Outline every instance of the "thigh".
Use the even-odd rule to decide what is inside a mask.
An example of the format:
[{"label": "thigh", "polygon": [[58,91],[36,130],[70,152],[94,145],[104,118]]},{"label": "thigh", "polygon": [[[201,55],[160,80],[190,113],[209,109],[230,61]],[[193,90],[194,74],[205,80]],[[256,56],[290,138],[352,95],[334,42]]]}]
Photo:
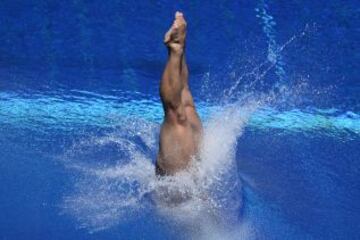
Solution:
[{"label": "thigh", "polygon": [[188,124],[190,124],[194,131],[198,131],[198,132],[202,131],[202,125],[198,114],[194,106],[187,106],[186,108],[185,106],[186,119],[187,117]]}]

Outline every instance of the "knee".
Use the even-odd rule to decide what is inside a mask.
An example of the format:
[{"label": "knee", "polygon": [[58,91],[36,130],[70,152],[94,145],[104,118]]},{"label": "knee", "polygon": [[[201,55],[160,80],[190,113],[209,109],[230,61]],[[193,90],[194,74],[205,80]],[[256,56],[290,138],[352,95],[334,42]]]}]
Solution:
[{"label": "knee", "polygon": [[178,124],[184,124],[187,120],[187,118],[184,106],[181,104],[174,108],[168,108],[166,111],[167,118],[173,122],[177,123]]},{"label": "knee", "polygon": [[179,107],[178,108],[176,112],[177,117],[177,121],[181,124],[185,123],[187,119],[186,116],[186,114],[185,109],[183,105],[182,105]]}]

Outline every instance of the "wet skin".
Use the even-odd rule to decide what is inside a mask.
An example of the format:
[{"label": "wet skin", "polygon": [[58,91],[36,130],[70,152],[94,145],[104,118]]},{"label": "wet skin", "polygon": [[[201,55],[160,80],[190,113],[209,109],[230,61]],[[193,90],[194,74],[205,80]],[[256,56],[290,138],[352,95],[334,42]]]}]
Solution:
[{"label": "wet skin", "polygon": [[200,119],[196,111],[192,96],[188,84],[188,70],[185,58],[186,23],[182,13],[176,11],[174,23],[165,35],[164,42],[168,49],[168,59],[162,77],[160,87],[160,95],[164,110],[165,116],[160,133],[160,142],[159,151],[156,164],[156,173],[159,175],[172,175],[180,171],[185,169],[190,165],[191,161],[198,153],[202,130]]}]

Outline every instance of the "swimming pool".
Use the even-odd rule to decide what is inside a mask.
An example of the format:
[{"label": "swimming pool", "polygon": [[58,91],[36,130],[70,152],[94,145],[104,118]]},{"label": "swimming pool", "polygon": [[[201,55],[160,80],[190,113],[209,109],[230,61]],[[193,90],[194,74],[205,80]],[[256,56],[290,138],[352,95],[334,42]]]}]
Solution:
[{"label": "swimming pool", "polygon": [[[51,2],[39,1],[3,1],[0,5],[0,173],[0,238],[6,239],[357,239],[360,233],[359,142],[360,138],[359,61],[357,36],[359,7],[355,1],[231,1],[181,2],[159,1],[138,2],[130,1],[71,1]],[[213,207],[194,204],[164,213],[157,208],[149,195],[160,185],[153,178],[152,171],[157,149],[159,129],[163,114],[158,94],[159,80],[167,54],[161,41],[177,9],[183,10],[189,23],[187,50],[191,87],[199,113],[206,127],[202,159],[206,164],[201,168],[207,180],[198,184],[207,186]],[[221,221],[210,221],[205,209],[216,209],[222,217]]]}]

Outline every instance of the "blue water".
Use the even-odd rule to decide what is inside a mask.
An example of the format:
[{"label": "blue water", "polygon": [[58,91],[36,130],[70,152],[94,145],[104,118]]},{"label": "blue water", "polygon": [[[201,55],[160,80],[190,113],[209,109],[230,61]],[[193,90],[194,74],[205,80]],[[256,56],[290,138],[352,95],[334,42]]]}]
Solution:
[{"label": "blue water", "polygon": [[[360,150],[359,17],[360,7],[357,1],[265,1],[89,1],[80,0],[50,1],[18,1],[2,0],[0,7],[0,239],[360,239]],[[176,10],[183,10],[188,22],[187,57],[190,70],[190,84],[200,116],[206,127],[202,155],[204,165],[200,169],[209,177],[199,185],[206,185],[212,205],[193,204],[184,209],[171,209],[165,215],[149,195],[164,183],[154,181],[152,170],[158,147],[158,135],[163,113],[158,93],[159,81],[167,53],[162,43],[163,35],[169,26]],[[201,208],[217,210],[222,220],[211,222]],[[189,183],[194,191],[198,188]]]}]

